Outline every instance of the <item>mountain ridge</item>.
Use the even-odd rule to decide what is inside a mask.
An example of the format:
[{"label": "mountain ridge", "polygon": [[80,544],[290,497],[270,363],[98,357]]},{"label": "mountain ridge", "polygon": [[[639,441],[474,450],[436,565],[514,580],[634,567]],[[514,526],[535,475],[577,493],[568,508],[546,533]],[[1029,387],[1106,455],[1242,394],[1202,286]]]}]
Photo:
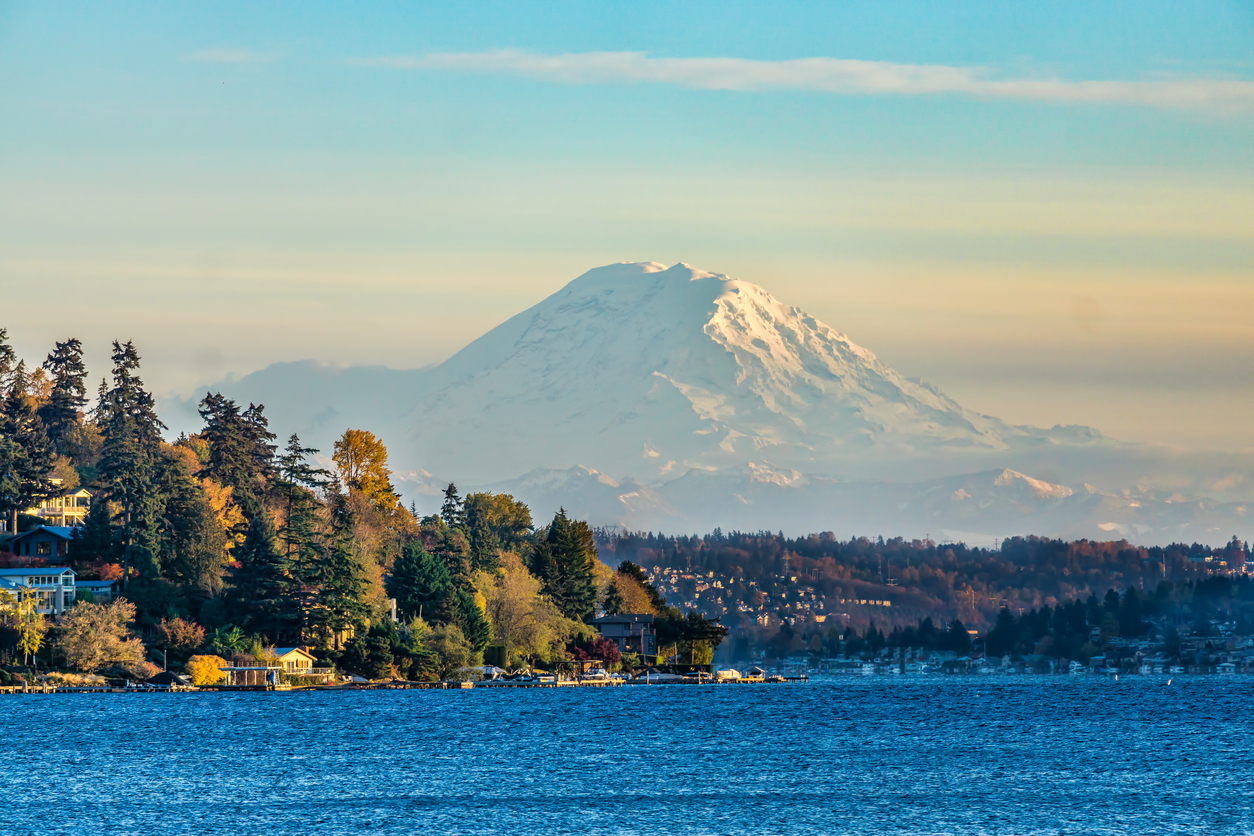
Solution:
[{"label": "mountain ridge", "polygon": [[[1021,427],[965,408],[931,384],[903,376],[840,332],[753,284],[680,263],[625,262],[592,269],[535,305],[509,318],[434,367],[417,370],[339,366],[311,361],[277,364],[216,388],[241,402],[265,403],[272,425],[326,451],[346,427],[370,430],[386,441],[398,474],[419,467],[443,480],[478,486],[514,485],[536,497],[540,507],[587,493],[605,496],[605,514],[684,523],[718,519],[726,527],[755,506],[775,508],[777,526],[816,522],[837,484],[887,485],[870,492],[907,510],[913,505],[894,485],[1011,472],[1044,485],[1091,483],[1108,493],[1136,483],[1189,488],[1184,458],[1168,450],[1116,442],[1085,426]],[[1212,457],[1204,477],[1232,492],[1251,485],[1240,459]],[[711,501],[703,508],[678,494],[699,482]],[[195,397],[182,402],[189,429],[195,430]],[[576,473],[540,486],[542,473]],[[432,488],[421,476],[413,484],[420,499]],[[788,489],[788,501],[773,505],[768,493]],[[1081,494],[1073,490],[1069,506],[1079,514]],[[1067,521],[1041,518],[1035,524],[1065,527]],[[1026,483],[1009,476],[1006,489]]]}]

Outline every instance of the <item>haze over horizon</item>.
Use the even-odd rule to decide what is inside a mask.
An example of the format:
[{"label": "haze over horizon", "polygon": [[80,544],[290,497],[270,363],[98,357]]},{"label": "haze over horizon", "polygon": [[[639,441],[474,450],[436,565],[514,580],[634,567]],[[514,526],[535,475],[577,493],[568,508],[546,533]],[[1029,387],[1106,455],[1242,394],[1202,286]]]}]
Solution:
[{"label": "haze over horizon", "polygon": [[778,8],[764,4],[637,5],[604,9],[503,4],[489,10],[225,5],[210,10],[11,4],[0,6],[0,104],[7,130],[0,137],[0,271],[5,277],[4,322],[21,356],[41,359],[58,339],[84,339],[94,380],[106,371],[109,340],[134,339],[144,357],[143,379],[167,396],[288,359],[417,368],[436,363],[591,268],[617,261],[685,262],[753,283],[834,327],[905,375],[927,379],[968,408],[1017,424],[1094,426],[1113,438],[1216,449],[1254,449],[1254,163],[1254,13],[1246,3],[1195,6],[1138,3],[925,7],[908,4]]}]

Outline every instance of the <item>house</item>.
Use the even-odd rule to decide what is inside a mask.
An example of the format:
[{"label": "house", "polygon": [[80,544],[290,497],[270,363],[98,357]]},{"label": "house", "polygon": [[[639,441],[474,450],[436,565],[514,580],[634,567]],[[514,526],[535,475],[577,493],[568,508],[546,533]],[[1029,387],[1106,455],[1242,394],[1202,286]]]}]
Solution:
[{"label": "house", "polygon": [[276,664],[282,667],[283,671],[287,673],[308,673],[315,665],[318,660],[303,647],[274,647],[268,649],[270,654],[273,654]]},{"label": "house", "polygon": [[37,612],[46,615],[59,615],[73,605],[76,595],[75,572],[67,567],[21,567],[0,569],[0,589],[10,594],[19,601],[24,600],[29,596],[34,596],[38,599]]},{"label": "house", "polygon": [[59,526],[40,526],[32,530],[12,537],[8,544],[8,550],[14,554],[21,556],[52,558],[66,558],[68,551],[68,546],[74,535],[72,528]]},{"label": "house", "polygon": [[[58,526],[73,526],[82,524],[90,508],[92,493],[82,487],[71,491],[62,491],[44,500],[41,505],[27,509],[24,513],[42,518],[50,524]],[[62,479],[51,479],[53,486],[59,487],[63,484]]]},{"label": "house", "polygon": [[635,652],[645,656],[652,656],[657,654],[657,643],[653,614],[618,614],[604,616],[593,619],[592,624],[601,636],[616,642],[620,652]]},{"label": "house", "polygon": [[90,591],[94,596],[97,603],[108,603],[117,598],[120,580],[80,580],[76,582],[76,589]]}]

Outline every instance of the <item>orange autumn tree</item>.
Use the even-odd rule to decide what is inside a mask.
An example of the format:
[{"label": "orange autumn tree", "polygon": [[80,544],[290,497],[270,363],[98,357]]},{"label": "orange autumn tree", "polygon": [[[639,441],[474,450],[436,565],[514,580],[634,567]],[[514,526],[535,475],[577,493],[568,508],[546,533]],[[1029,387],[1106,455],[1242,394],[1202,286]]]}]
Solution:
[{"label": "orange autumn tree", "polygon": [[381,510],[392,510],[400,500],[391,484],[387,450],[382,441],[369,431],[354,429],[349,429],[335,442],[333,457],[341,482],[350,488],[359,491]]}]

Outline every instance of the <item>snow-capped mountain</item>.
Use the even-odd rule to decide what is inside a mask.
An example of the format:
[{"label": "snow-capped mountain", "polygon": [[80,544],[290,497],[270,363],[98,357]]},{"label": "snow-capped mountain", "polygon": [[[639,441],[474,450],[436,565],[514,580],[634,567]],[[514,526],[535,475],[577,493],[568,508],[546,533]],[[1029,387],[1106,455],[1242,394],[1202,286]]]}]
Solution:
[{"label": "snow-capped mountain", "polygon": [[[278,364],[214,388],[241,402],[265,403],[272,425],[283,437],[292,431],[326,452],[346,427],[371,430],[385,440],[404,495],[426,510],[444,482],[506,490],[533,504],[538,519],[563,505],[597,523],[691,531],[712,527],[898,533],[944,530],[995,533],[1127,532],[1138,537],[1215,514],[1146,496],[1147,505],[1119,495],[1124,486],[1157,484],[1174,490],[1223,485],[1229,499],[1243,499],[1250,485],[1249,455],[1204,457],[1161,448],[1117,443],[1086,427],[1023,428],[966,409],[928,384],[904,377],[841,333],[750,283],[689,267],[646,262],[615,264],[588,271],[548,298],[494,328],[433,369],[400,371],[379,367],[348,368],[313,362]],[[182,402],[187,430],[196,430],[196,396]],[[1235,504],[1219,518],[1244,523],[1245,506]],[[1085,482],[1099,485],[1091,490],[1064,487]]]},{"label": "snow-capped mountain", "polygon": [[415,457],[435,472],[462,472],[475,481],[499,479],[503,465],[519,472],[541,467],[593,466],[602,471],[649,481],[679,476],[691,468],[721,468],[761,460],[817,472],[841,472],[843,462],[901,457],[939,448],[998,451],[1018,441],[1047,435],[968,411],[930,386],[904,378],[848,338],[799,309],[782,304],[759,286],[682,265],[615,264],[589,271],[552,296],[479,338],[431,373],[423,397],[405,417]]}]

